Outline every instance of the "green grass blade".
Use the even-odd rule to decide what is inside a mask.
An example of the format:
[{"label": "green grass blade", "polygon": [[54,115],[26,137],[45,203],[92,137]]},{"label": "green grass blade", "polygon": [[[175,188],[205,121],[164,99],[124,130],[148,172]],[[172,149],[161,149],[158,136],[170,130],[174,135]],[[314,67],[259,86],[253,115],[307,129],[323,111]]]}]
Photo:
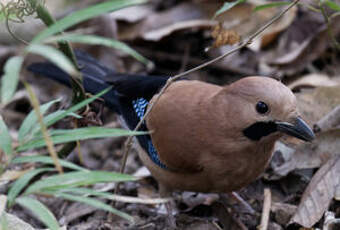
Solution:
[{"label": "green grass blade", "polygon": [[26,49],[26,52],[32,53],[43,56],[44,57],[52,62],[63,70],[67,73],[72,76],[78,76],[78,71],[74,66],[70,60],[60,51],[57,49],[50,46],[34,44],[30,44]]},{"label": "green grass blade", "polygon": [[[61,115],[65,113],[66,110],[58,110],[44,117],[44,119],[43,119],[45,124],[48,124],[53,120]],[[41,134],[40,130],[41,132],[40,126],[37,122],[32,129],[31,134],[32,132],[32,136],[38,135],[42,135]],[[67,116],[71,116],[78,119],[82,118],[83,117],[75,113],[71,112],[67,114]]]},{"label": "green grass blade", "polygon": [[[88,188],[68,188],[66,189],[58,190],[58,192],[68,193],[72,193],[74,195],[90,196],[94,196],[106,199],[111,200],[122,202],[132,203],[153,204],[159,204],[168,202],[172,199],[165,198],[145,199],[146,198],[133,197],[117,195],[107,192],[96,191],[96,190]],[[56,190],[51,190],[51,194],[54,191]]]},{"label": "green grass blade", "polygon": [[[12,160],[11,164],[30,163],[41,163],[45,164],[54,165],[54,163],[53,159],[49,156],[24,156],[22,157],[18,157]],[[60,164],[64,167],[67,168],[80,171],[89,171],[88,169],[81,167],[73,163],[63,160],[59,159]]]},{"label": "green grass blade", "polygon": [[54,118],[47,122],[46,127],[50,126],[69,115],[69,114],[77,111],[85,106],[89,104],[106,93],[112,89],[112,87],[110,87],[106,89],[91,97],[73,106],[62,113],[58,116],[54,117]]},{"label": "green grass blade", "polygon": [[13,154],[12,141],[12,139],[9,133],[8,128],[3,119],[1,115],[0,116],[0,149],[4,151],[5,153],[5,154],[9,156]]},{"label": "green grass blade", "polygon": [[[50,133],[51,138],[54,144],[58,144],[71,142],[79,140],[94,139],[98,138],[117,137],[125,136],[144,135],[148,132],[137,132],[121,129],[112,128],[94,127],[87,127],[83,128],[64,130],[51,130]],[[27,142],[19,146],[16,150],[20,152],[25,150],[38,148],[46,146],[46,143],[44,138],[40,136],[36,139]]]},{"label": "green grass blade", "polygon": [[15,200],[15,199],[20,193],[23,189],[31,180],[33,178],[39,174],[49,171],[55,171],[55,169],[53,168],[40,168],[28,172],[15,181],[9,190],[7,198],[8,198],[8,202],[9,206],[12,206],[14,204]]},{"label": "green grass blade", "polygon": [[32,40],[32,43],[39,43],[44,39],[50,36],[63,31],[67,29],[72,26],[89,19],[100,15],[106,13],[121,9],[130,6],[138,4],[145,3],[147,0],[112,0],[108,1],[103,2],[72,13],[65,17],[59,20],[54,24],[41,32]]},{"label": "green grass blade", "polygon": [[269,8],[278,7],[288,5],[292,2],[283,1],[279,1],[277,2],[270,2],[265,4],[259,5],[254,8],[254,11],[258,11]]},{"label": "green grass blade", "polygon": [[213,18],[215,18],[219,15],[229,10],[235,6],[239,4],[243,3],[247,0],[237,0],[233,2],[225,2],[221,8],[217,11],[216,12]]},{"label": "green grass blade", "polygon": [[328,0],[322,2],[329,7],[331,9],[336,11],[340,11],[340,5],[334,1]]},{"label": "green grass blade", "polygon": [[54,37],[49,38],[46,42],[63,41],[67,41],[75,43],[82,43],[92,45],[101,45],[120,50],[130,55],[136,59],[137,60],[145,64],[145,65],[149,65],[153,63],[152,62],[144,57],[124,43],[116,40],[98,36],[92,35],[70,34],[64,34],[66,35],[62,35]]},{"label": "green grass blade", "polygon": [[24,193],[25,195],[38,192],[42,192],[50,190],[63,189],[73,187],[92,185],[97,183],[114,182],[132,181],[138,179],[129,175],[111,172],[99,171],[78,171],[74,172],[65,173],[60,175],[56,175],[41,179],[30,186]]},{"label": "green grass blade", "polygon": [[16,198],[16,203],[17,203],[24,207],[28,209],[43,223],[51,230],[60,230],[60,227],[55,217],[52,213],[45,205],[38,201],[34,199],[27,197],[21,197],[17,199]]},{"label": "green grass blade", "polygon": [[[26,117],[22,123],[19,129],[19,133],[18,135],[19,143],[22,143],[24,140],[26,135],[32,130],[34,126],[38,125],[40,130],[40,126],[39,126],[35,111],[33,109]],[[46,113],[49,108],[54,104],[58,102],[60,102],[61,99],[56,99],[40,106],[40,112],[42,115]]]},{"label": "green grass blade", "polygon": [[131,222],[135,222],[134,221],[133,217],[125,213],[111,207],[111,206],[104,203],[99,200],[87,197],[77,196],[64,193],[56,193],[55,196],[63,198],[67,200],[74,201],[86,204],[90,206],[96,207],[96,208],[104,210],[110,212],[127,220]]},{"label": "green grass blade", "polygon": [[23,57],[19,56],[14,56],[9,59],[6,63],[4,67],[4,74],[1,79],[1,104],[5,104],[10,101],[14,94],[16,90],[18,84],[20,73],[21,68],[23,61]]}]

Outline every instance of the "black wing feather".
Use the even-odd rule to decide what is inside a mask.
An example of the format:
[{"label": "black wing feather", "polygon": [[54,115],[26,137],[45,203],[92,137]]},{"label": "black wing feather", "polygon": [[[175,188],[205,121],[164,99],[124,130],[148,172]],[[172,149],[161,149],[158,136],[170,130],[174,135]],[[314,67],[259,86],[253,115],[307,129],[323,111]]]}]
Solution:
[{"label": "black wing feather", "polygon": [[[166,83],[169,77],[159,76],[149,76],[125,74],[121,74],[116,72],[112,69],[107,68],[85,52],[77,51],[76,56],[80,69],[83,75],[83,84],[85,91],[92,94],[96,94],[112,85],[115,86],[109,92],[102,96],[107,106],[112,110],[122,115],[126,123],[131,130],[135,129],[141,118],[145,112],[146,108],[141,109],[136,107],[136,100],[141,99],[147,104],[150,100]],[[53,64],[48,62],[36,63],[29,66],[28,70],[34,73],[45,76],[65,85],[70,87],[70,76],[58,67]],[[149,155],[152,160],[161,167],[166,167],[159,160],[157,153],[152,144],[150,135],[141,135],[136,138]],[[144,131],[148,130],[144,121],[139,130]]]}]

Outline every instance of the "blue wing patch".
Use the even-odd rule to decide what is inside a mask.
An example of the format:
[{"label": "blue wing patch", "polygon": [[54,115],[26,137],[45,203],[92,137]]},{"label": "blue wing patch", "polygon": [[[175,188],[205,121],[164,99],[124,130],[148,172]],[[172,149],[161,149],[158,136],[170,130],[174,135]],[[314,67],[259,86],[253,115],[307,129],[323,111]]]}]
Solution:
[{"label": "blue wing patch", "polygon": [[140,120],[144,116],[145,110],[148,104],[148,101],[143,98],[139,98],[137,99],[132,101],[133,106],[136,113]]},{"label": "blue wing patch", "polygon": [[[132,104],[135,112],[139,119],[142,119],[143,115],[144,116],[146,109],[147,106],[149,102],[145,99],[143,98],[139,98],[137,99],[132,101]],[[147,150],[148,154],[152,161],[160,167],[162,168],[166,168],[166,166],[160,161],[159,156],[155,148],[152,143],[151,139],[148,139],[147,144]]]}]

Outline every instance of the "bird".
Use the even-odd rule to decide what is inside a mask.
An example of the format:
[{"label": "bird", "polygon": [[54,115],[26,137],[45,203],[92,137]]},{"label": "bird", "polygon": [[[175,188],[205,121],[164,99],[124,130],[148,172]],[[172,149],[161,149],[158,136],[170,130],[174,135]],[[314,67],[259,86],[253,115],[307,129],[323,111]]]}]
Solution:
[{"label": "bird", "polygon": [[[140,147],[139,156],[143,163],[158,182],[161,196],[167,196],[174,191],[185,191],[226,193],[239,190],[258,178],[263,172],[271,159],[275,142],[285,134],[306,141],[312,141],[315,137],[314,133],[298,112],[297,99],[290,89],[279,81],[272,78],[260,76],[249,76],[236,81],[228,85],[222,86],[196,80],[181,79],[173,82],[159,98],[141,126],[139,130],[151,132],[136,137]],[[169,77],[165,76],[147,76],[135,74],[122,74],[103,65],[85,52],[77,51],[76,55],[83,77],[83,85],[86,92],[95,94],[110,86],[114,86],[108,93],[102,96],[107,106],[123,118],[129,129],[133,130],[144,115],[150,103],[154,103],[159,94],[160,89],[165,85]],[[70,87],[69,76],[54,64],[48,62],[32,63],[27,69],[36,74],[48,77],[64,84]]]}]

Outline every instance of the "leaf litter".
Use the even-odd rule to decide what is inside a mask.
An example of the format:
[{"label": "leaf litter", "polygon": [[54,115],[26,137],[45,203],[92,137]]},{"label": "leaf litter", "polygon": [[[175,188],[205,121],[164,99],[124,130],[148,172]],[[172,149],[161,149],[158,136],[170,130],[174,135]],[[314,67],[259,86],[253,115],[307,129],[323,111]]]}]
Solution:
[{"label": "leaf litter", "polygon": [[[317,131],[317,139],[311,143],[303,143],[286,137],[276,145],[275,153],[268,169],[263,176],[246,188],[239,191],[239,195],[249,203],[256,212],[254,216],[232,211],[241,209],[238,203],[230,199],[230,206],[223,206],[215,195],[179,193],[175,194],[178,211],[177,217],[180,229],[254,229],[259,225],[262,213],[264,188],[270,188],[272,195],[268,229],[288,229],[297,230],[302,228],[334,230],[340,217],[339,157],[340,153],[339,114],[340,96],[339,92],[340,66],[339,52],[333,48],[323,16],[300,5],[291,10],[248,48],[243,49],[235,54],[198,72],[193,73],[188,77],[224,85],[247,75],[263,75],[280,79],[292,89],[298,98],[299,108],[302,114]],[[240,41],[248,36],[281,10],[285,6],[252,12],[258,3],[251,1],[236,6],[211,21],[212,16],[221,5],[220,1],[195,0],[191,1],[162,1],[156,0],[144,5],[128,8],[82,25],[75,29],[92,28],[94,33],[116,38],[127,43],[155,62],[156,68],[148,71],[139,63],[123,54],[105,49],[83,45],[78,46],[121,71],[144,73],[158,75],[170,75],[195,66],[231,49],[233,45],[228,42],[215,46],[206,53],[204,49],[215,44],[211,33],[214,26],[221,24],[228,37],[232,33],[238,34]],[[114,217],[109,224],[107,213],[58,199],[39,197],[53,212],[61,223],[73,230],[102,229],[155,229],[167,229],[163,206],[159,205],[130,204],[120,203],[117,208],[130,214],[136,219],[136,226],[132,226],[123,220]],[[93,169],[115,171],[119,170],[124,138],[111,139],[81,142],[84,166]],[[155,181],[143,168],[134,149],[128,160],[126,172],[130,174],[137,172],[145,178],[138,183],[130,182],[123,185],[122,195],[152,198],[158,195],[158,189]],[[32,83],[40,99],[44,102],[61,97],[66,101],[70,96],[70,90],[44,79],[23,73]],[[10,128],[18,126],[18,120],[12,114],[25,115],[29,107],[28,100],[16,100],[7,106],[4,115],[5,121],[9,121]],[[9,211],[37,229],[42,227],[29,213],[15,206]],[[18,45],[12,42],[13,46],[2,45],[0,54],[1,66],[8,57],[15,55]],[[116,115],[104,110],[104,124],[122,127]],[[335,17],[331,26],[333,33],[339,38],[340,28]],[[76,151],[67,158],[73,162],[79,162]],[[3,194],[8,189],[8,185],[2,185],[0,190]],[[115,189],[113,184],[105,186],[107,191]],[[57,127],[66,128],[68,123],[62,122]],[[18,173],[26,168],[14,168]],[[29,62],[38,61],[35,56]],[[84,1],[83,6],[92,1]],[[4,39],[4,44],[10,42]]]}]

